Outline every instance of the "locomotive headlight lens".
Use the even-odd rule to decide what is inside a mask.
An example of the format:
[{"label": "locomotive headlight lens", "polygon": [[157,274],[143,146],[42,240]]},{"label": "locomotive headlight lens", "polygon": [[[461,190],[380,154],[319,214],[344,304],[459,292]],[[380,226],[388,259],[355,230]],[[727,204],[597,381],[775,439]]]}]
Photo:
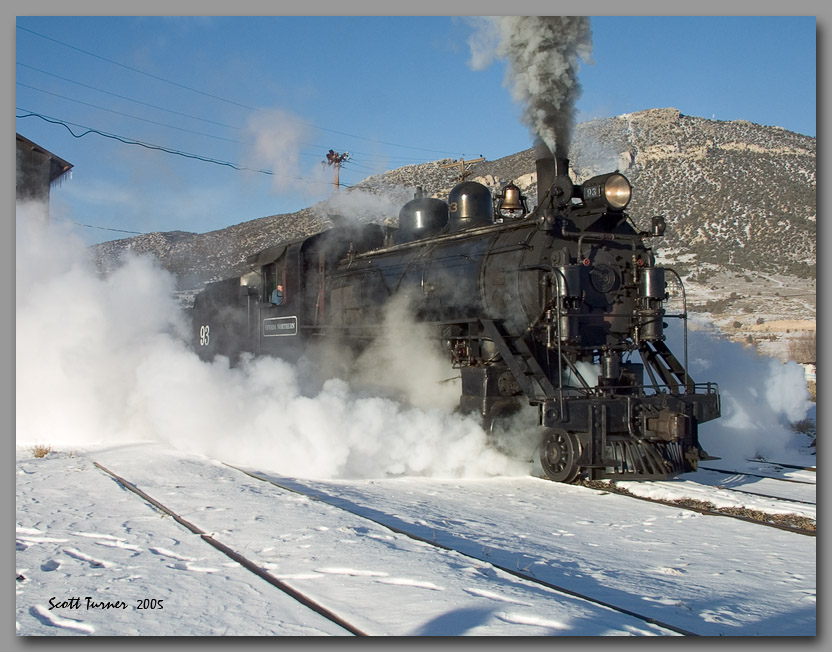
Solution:
[{"label": "locomotive headlight lens", "polygon": [[622,175],[616,172],[592,178],[582,185],[582,195],[584,202],[587,206],[617,210],[622,210],[627,206],[631,198],[632,190],[628,180]]},{"label": "locomotive headlight lens", "polygon": [[607,180],[604,186],[604,191],[607,201],[611,208],[622,209],[627,206],[631,198],[631,187],[627,179],[622,175],[614,173]]}]

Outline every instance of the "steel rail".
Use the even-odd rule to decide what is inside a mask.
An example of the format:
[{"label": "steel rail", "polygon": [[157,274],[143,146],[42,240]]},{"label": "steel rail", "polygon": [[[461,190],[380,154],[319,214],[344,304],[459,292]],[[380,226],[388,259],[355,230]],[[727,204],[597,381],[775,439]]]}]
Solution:
[{"label": "steel rail", "polygon": [[[674,500],[670,499],[659,499],[636,495],[625,489],[609,484],[591,484],[599,481],[582,481],[579,485],[596,491],[613,493],[642,501],[691,511],[708,516],[719,516],[738,520],[765,527],[769,527],[806,536],[816,537],[816,531],[787,525],[733,513],[725,509],[704,507],[699,507],[685,503],[685,499]],[[747,511],[761,511],[759,510],[747,509]],[[689,499],[695,502],[699,499]],[[698,501],[704,504],[707,501]],[[807,516],[805,520],[811,520]],[[773,516],[767,513],[766,516]]]},{"label": "steel rail", "polygon": [[784,463],[774,461],[765,459],[747,459],[746,461],[754,463],[759,463],[768,464],[785,468],[798,470],[802,470],[812,472],[816,472],[816,467],[808,467]]},{"label": "steel rail", "polygon": [[733,475],[744,475],[758,478],[775,480],[783,482],[787,482],[815,486],[816,482],[806,482],[795,479],[778,477],[771,475],[765,475],[742,471],[719,469],[711,467],[703,466],[699,464],[697,469],[711,471],[724,474]]},{"label": "steel rail", "polygon": [[136,494],[155,508],[171,517],[178,523],[193,533],[199,535],[201,539],[251,572],[325,618],[357,636],[369,636],[367,634],[345,620],[316,601],[271,575],[256,564],[179,515],[140,489],[136,485],[121,477],[97,462],[93,461],[94,466],[110,476],[124,488]]},{"label": "steel rail", "polygon": [[[485,561],[475,556],[452,547],[373,518],[369,516],[352,511],[337,503],[283,484],[269,477],[264,477],[256,473],[230,464],[223,463],[227,466],[257,480],[271,484],[281,489],[336,508],[385,528],[395,533],[403,535],[411,539],[481,562]],[[613,604],[549,582],[534,577],[508,567],[497,564],[492,561],[486,561],[493,567],[520,579],[534,583],[564,594],[589,602],[635,618],[647,623],[655,625],[685,636],[700,636],[696,633]]]}]

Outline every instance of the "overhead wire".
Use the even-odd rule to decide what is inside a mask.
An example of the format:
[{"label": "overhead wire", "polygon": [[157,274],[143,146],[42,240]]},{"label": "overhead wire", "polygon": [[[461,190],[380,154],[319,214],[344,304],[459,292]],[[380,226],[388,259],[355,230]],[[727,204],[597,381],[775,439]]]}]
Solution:
[{"label": "overhead wire", "polygon": [[[117,115],[191,134],[198,135],[222,141],[242,144],[246,143],[237,139],[227,138],[180,127],[118,111],[42,89],[17,81],[16,85],[72,102]],[[224,127],[240,130],[241,128],[212,121],[171,110],[101,89],[57,75],[17,62],[19,65],[65,81],[128,101],[185,117],[208,122]],[[191,154],[187,157],[209,162],[217,162],[209,157]],[[119,136],[118,139],[128,144],[138,144],[138,140]],[[152,148],[169,153],[178,153],[169,148],[165,148],[161,146],[152,146]],[[424,159],[404,159],[404,157],[381,157],[383,161],[393,159],[422,161]],[[316,157],[320,155],[309,152],[298,152],[301,156]],[[98,130],[83,126],[82,128],[103,134]],[[235,169],[245,169],[241,167],[223,163]],[[66,122],[56,118],[50,118],[57,123]],[[319,145],[304,143],[309,147],[318,147]],[[368,170],[376,169],[369,166],[361,166]],[[297,176],[296,179],[308,181]],[[42,115],[33,112],[32,115]],[[364,154],[371,157],[374,155]]]},{"label": "overhead wire", "polygon": [[[17,61],[16,64],[49,76],[92,90],[147,107],[165,112],[235,130],[242,131],[242,127],[226,124],[173,110],[115,93],[90,85],[42,70]],[[16,85],[72,102],[98,109],[103,111],[189,133],[219,140],[241,144],[250,144],[250,142],[227,138],[183,128],[129,114],[79,100],[57,93],[39,88],[16,80]],[[351,154],[357,154],[378,160],[395,160],[424,161],[424,158],[387,156],[379,154],[373,154],[352,150]],[[299,143],[307,147],[324,147],[321,145],[310,143]],[[307,152],[299,152],[305,156],[318,156],[320,155]],[[373,169],[372,167],[364,166],[368,169]]]},{"label": "overhead wire", "polygon": [[63,218],[50,216],[50,219],[57,220],[88,228],[92,228],[102,230],[139,235],[145,235],[146,232],[135,231],[122,229],[86,224]]},{"label": "overhead wire", "polygon": [[56,93],[31,86],[21,82],[16,82],[16,85],[33,90],[79,104],[124,117],[192,134],[199,135],[229,142],[240,142],[235,140],[198,132],[193,130],[166,124],[158,121],[140,117],[123,112],[107,108],[80,100],[75,99]]},{"label": "overhead wire", "polygon": [[[72,136],[79,139],[91,133],[127,144],[140,146],[150,149],[224,166],[241,171],[251,171],[274,176],[274,171],[269,170],[253,168],[229,162],[211,158],[141,141],[120,136],[82,125],[62,120],[17,107],[17,111],[26,111],[26,115],[16,115],[17,118],[37,117],[45,121],[65,127]],[[86,130],[82,133],[76,134],[71,127],[75,127]],[[299,180],[308,181],[310,180],[299,177],[294,177]]]},{"label": "overhead wire", "polygon": [[214,99],[223,102],[231,104],[250,110],[258,110],[254,107],[251,107],[232,100],[208,93],[177,82],[172,81],[156,75],[105,57],[96,54],[24,27],[18,24],[17,29],[21,30],[79,52],[144,76]]},{"label": "overhead wire", "polygon": [[[140,146],[150,149],[218,165],[225,166],[240,171],[249,171],[274,176],[274,171],[260,168],[254,168],[234,163],[187,152],[128,138],[75,123],[61,120],[56,118],[17,107],[17,110],[27,112],[23,115],[16,115],[16,118],[36,117],[50,123],[62,126],[74,137],[79,139],[87,135],[92,134],[119,141],[124,144]],[[291,176],[292,179],[312,184],[320,184],[320,180],[311,179],[299,176]],[[86,131],[76,134],[71,127],[75,127]],[[353,187],[342,182],[340,185],[347,187]]]},{"label": "overhead wire", "polygon": [[[55,97],[117,115],[182,132],[237,144],[252,144],[249,142],[227,138],[180,127],[118,111],[87,102],[68,97],[63,95],[31,86],[21,82],[16,82],[17,85],[50,95]],[[319,157],[320,155],[309,152],[299,152],[300,155],[307,156]],[[65,122],[58,118],[49,117],[56,122]],[[93,129],[89,127],[82,127],[86,129]],[[36,113],[33,112],[34,115],[41,115]],[[28,116],[18,116],[21,117],[30,117]],[[307,146],[316,146],[307,144]],[[75,124],[75,126],[82,126]]]},{"label": "overhead wire", "polygon": [[[24,27],[17,24],[17,28],[31,34],[106,62],[162,82],[223,102],[253,111],[259,112],[264,110],[250,106],[176,82],[96,54]],[[323,131],[357,139],[400,148],[451,155],[461,155],[456,152],[406,145],[362,136],[320,126],[302,121],[306,126]]]},{"label": "overhead wire", "polygon": [[[16,65],[33,70],[39,73],[76,85],[121,99],[154,109],[188,118],[231,129],[239,130],[239,127],[184,113],[115,93],[75,80],[43,70],[39,68],[17,61]],[[50,92],[29,86],[27,87],[43,92]],[[18,82],[16,82],[20,85],[27,86]]]},{"label": "overhead wire", "polygon": [[[274,171],[254,168],[173,148],[119,135],[18,107],[25,114],[16,116],[22,118],[36,117],[51,123],[63,126],[73,137],[78,138],[93,134],[123,143],[222,166],[241,171],[250,171],[274,176]],[[108,58],[18,25],[18,29],[105,62],[170,85],[248,110],[258,112],[263,110],[185,85]],[[241,130],[235,126],[173,110],[89,85],[18,61],[17,65],[72,84],[153,109],[225,128]],[[17,82],[19,86],[113,114],[183,132],[223,141],[240,143],[241,141],[171,125],[89,103],[23,83]],[[406,145],[362,136],[301,121],[305,126],[321,131],[393,147],[443,154],[457,154],[449,151]],[[421,162],[424,158],[394,156],[353,151],[353,153],[379,161],[403,160]],[[361,169],[371,171],[378,169],[350,159],[345,171],[354,173]],[[73,222],[79,226],[126,233],[137,234],[142,232],[117,229]],[[295,175],[294,179],[310,183],[321,183]],[[342,182],[338,185],[349,189],[355,185]],[[71,127],[83,129],[83,133],[75,133]],[[305,156],[319,156],[308,152],[299,152]]]}]

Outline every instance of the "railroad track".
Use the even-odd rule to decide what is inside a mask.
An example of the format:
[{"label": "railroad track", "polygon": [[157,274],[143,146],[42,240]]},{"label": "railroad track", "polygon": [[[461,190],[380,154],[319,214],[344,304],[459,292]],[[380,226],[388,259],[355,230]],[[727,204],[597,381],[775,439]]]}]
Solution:
[{"label": "railroad track", "polygon": [[754,492],[738,489],[724,485],[717,485],[716,488],[726,491],[746,495],[778,501],[807,505],[816,506],[816,501],[811,501],[772,495]]},{"label": "railroad track", "polygon": [[344,618],[325,607],[315,600],[273,576],[251,560],[223,543],[213,535],[208,533],[182,517],[177,513],[140,489],[134,484],[105,467],[94,460],[93,465],[110,476],[123,487],[138,496],[163,513],[171,517],[179,524],[198,536],[206,543],[210,545],[247,570],[253,573],[277,589],[285,593],[300,603],[353,634],[357,636],[367,636],[367,634]]},{"label": "railroad track", "polygon": [[741,471],[721,469],[699,465],[698,469],[711,471],[723,474],[734,475],[740,474],[758,478],[768,479],[791,483],[815,485],[815,482],[808,482],[801,480],[790,478],[784,478],[771,475],[758,474],[745,471]]},{"label": "railroad track", "polygon": [[[805,505],[816,506],[816,483],[802,482],[793,482],[787,483],[779,478],[760,478],[741,471],[715,471],[700,468],[699,472],[690,478],[690,482],[707,487],[711,487],[729,492],[798,505]],[[729,476],[723,480],[720,475]]]},{"label": "railroad track", "polygon": [[[232,560],[305,606],[357,636],[371,636],[354,624],[345,616],[334,612],[307,595],[272,575],[258,564],[219,540],[216,536],[208,533],[141,489],[133,483],[94,460],[94,466],[109,476],[125,489],[131,492],[191,532],[198,535],[202,540]],[[682,628],[570,589],[536,578],[532,575],[487,561],[490,566],[524,581],[548,588],[556,592],[606,608],[663,629],[670,635],[695,636],[700,635]],[[483,563],[482,559],[407,531],[345,508],[337,503],[324,500],[318,496],[281,484],[273,479],[227,464],[226,466],[259,481],[272,485],[280,489],[330,506],[414,540]]]},{"label": "railroad track", "polygon": [[770,464],[779,467],[797,470],[800,470],[812,472],[816,472],[816,467],[808,467],[783,463],[778,462],[765,459],[749,459],[745,460],[747,461],[755,463],[761,463]]},{"label": "railroad track", "polygon": [[[356,511],[350,510],[337,502],[328,500],[312,492],[306,492],[279,482],[272,478],[229,464],[225,465],[252,478],[272,485],[281,489],[336,508],[416,541],[444,550],[451,551],[458,555],[480,562],[485,560],[453,547],[442,544],[433,539],[427,538]],[[488,561],[490,565],[499,570],[518,578],[550,589],[568,596],[575,597],[635,618],[649,624],[654,625],[684,636],[700,636],[693,632],[596,598],[592,596],[540,579],[528,573]]]},{"label": "railroad track", "polygon": [[[283,483],[280,478],[226,464],[225,466],[248,477],[273,486],[289,494],[299,495],[364,520],[377,526],[419,542],[487,565],[494,569],[523,581],[543,587],[566,596],[617,612],[666,631],[667,635],[699,636],[696,632],[620,606],[583,592],[580,586],[570,588],[537,577],[528,569],[509,567],[495,562],[486,551],[482,556],[454,545],[453,537],[450,546],[436,541],[436,530],[431,538],[417,534],[417,527],[408,529],[408,524],[397,522],[393,526],[385,516],[368,515],[365,510],[352,509],[336,496],[329,496],[313,489],[307,490],[292,483]],[[111,477],[123,487],[130,491],[198,536],[207,543],[270,584],[354,635],[361,636],[372,636],[350,621],[355,615],[349,616],[349,609],[340,608],[341,614],[325,607],[318,601],[273,576],[258,564],[188,521],[132,483],[96,462],[95,466]],[[725,514],[669,502],[673,507],[726,516]],[[782,526],[778,529],[814,536],[814,532],[803,531],[799,528]],[[610,493],[611,486],[606,485],[597,489]],[[737,517],[759,523],[756,519]]]},{"label": "railroad track", "polygon": [[[579,485],[602,492],[608,492],[626,496],[642,501],[672,506],[705,515],[731,518],[755,524],[760,526],[778,529],[806,536],[816,536],[816,525],[813,520],[799,515],[779,514],[770,514],[759,510],[737,507],[720,508],[708,502],[690,498],[680,499],[659,499],[636,495],[623,487],[617,486],[614,482],[594,481],[580,481]],[[789,502],[802,502],[780,498]]]}]

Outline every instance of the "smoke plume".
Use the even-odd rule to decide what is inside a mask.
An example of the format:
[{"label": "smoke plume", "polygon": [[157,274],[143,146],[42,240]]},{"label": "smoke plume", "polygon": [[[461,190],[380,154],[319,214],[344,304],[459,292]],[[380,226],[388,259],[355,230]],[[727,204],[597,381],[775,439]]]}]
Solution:
[{"label": "smoke plume", "polygon": [[567,155],[575,120],[575,104],[580,94],[578,75],[580,60],[589,61],[592,49],[592,38],[589,18],[578,16],[503,16],[474,18],[475,33],[469,38],[472,68],[480,70],[490,65],[495,58],[506,58],[509,64],[504,83],[511,88],[513,99],[524,106],[524,120],[531,130],[532,140],[542,139],[556,155]]}]

